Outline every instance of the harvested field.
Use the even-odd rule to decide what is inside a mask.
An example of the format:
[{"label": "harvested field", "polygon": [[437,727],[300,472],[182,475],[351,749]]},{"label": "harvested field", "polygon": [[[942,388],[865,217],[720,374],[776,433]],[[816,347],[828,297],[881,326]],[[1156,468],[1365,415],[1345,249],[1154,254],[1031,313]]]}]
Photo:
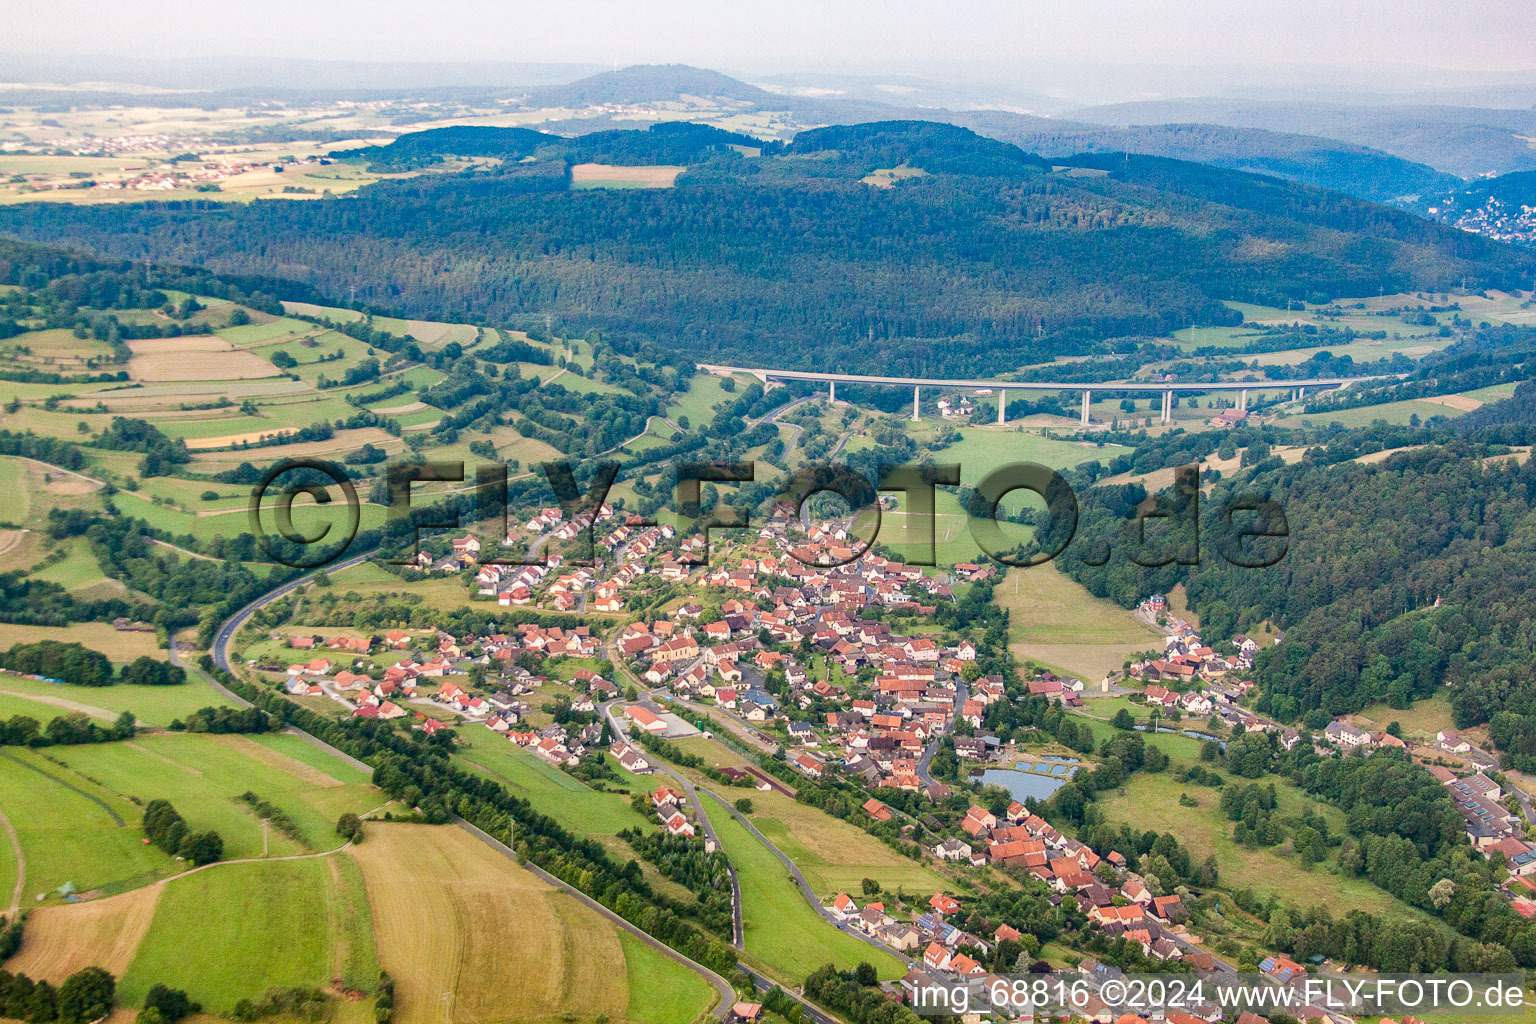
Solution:
[{"label": "harvested field", "polygon": [[442,1020],[445,992],[455,993],[449,1008],[450,1021],[465,1024],[495,1021],[592,1020],[605,1013],[610,1020],[623,1020],[629,999],[624,955],[613,926],[456,827],[371,823],[366,842],[349,851],[362,867],[372,911],[380,963],[395,978],[397,1019],[403,1024]]},{"label": "harvested field", "polygon": [[[354,451],[367,442],[393,451],[399,449],[400,442],[381,428],[374,427],[337,430],[330,439],[265,447],[257,451],[247,450],[199,455],[194,457],[194,464],[201,470],[205,464],[224,463],[235,465],[242,461],[256,461],[253,457],[259,455],[274,460],[278,458],[296,458]],[[189,449],[204,450],[259,440],[262,436],[281,435],[294,432],[293,428],[275,428],[261,433],[187,440]]]},{"label": "harvested field", "polygon": [[275,436],[284,436],[297,432],[295,428],[276,428],[272,430],[187,440],[186,445],[189,450],[201,450],[227,448],[232,446],[257,442]]},{"label": "harvested field", "polygon": [[687,168],[675,165],[623,166],[592,163],[576,164],[571,169],[573,183],[578,185],[622,187],[671,187],[678,175]]},{"label": "harvested field", "polygon": [[134,340],[127,343],[134,354],[129,361],[128,370],[133,379],[150,381],[185,381],[238,380],[276,376],[278,371],[270,362],[252,353],[235,349],[226,339],[210,336]]},{"label": "harvested field", "polygon": [[1448,395],[1426,397],[1421,400],[1435,404],[1442,405],[1449,408],[1464,411],[1472,411],[1482,407],[1484,402],[1466,395],[1452,394]]},{"label": "harvested field", "polygon": [[118,631],[106,622],[86,622],[63,627],[49,627],[10,623],[0,623],[0,649],[6,649],[15,644],[47,639],[69,642],[76,642],[104,653],[112,660],[119,663],[128,662],[141,655],[149,655],[159,660],[164,660],[164,650],[158,646],[155,632]]},{"label": "harvested field", "polygon": [[159,882],[105,899],[33,909],[28,916],[21,951],[6,964],[6,969],[57,985],[76,972],[88,966],[99,966],[119,978],[125,973],[151,923],[165,883]]}]

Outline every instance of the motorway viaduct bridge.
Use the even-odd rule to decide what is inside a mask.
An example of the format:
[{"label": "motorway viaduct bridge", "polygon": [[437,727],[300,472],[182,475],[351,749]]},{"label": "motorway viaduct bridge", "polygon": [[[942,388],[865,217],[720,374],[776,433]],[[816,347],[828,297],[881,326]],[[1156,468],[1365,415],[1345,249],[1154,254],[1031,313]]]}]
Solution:
[{"label": "motorway viaduct bridge", "polygon": [[1092,392],[1135,393],[1161,393],[1163,397],[1161,423],[1172,422],[1172,395],[1181,392],[1237,392],[1237,409],[1247,409],[1249,390],[1270,390],[1290,388],[1295,399],[1303,398],[1308,389],[1342,388],[1358,381],[1376,380],[1382,377],[1326,378],[1273,382],[1253,381],[1134,383],[1088,382],[1036,382],[966,379],[939,379],[908,377],[893,377],[699,364],[699,368],[707,372],[725,375],[737,373],[754,375],[766,383],[772,381],[803,380],[827,383],[829,399],[835,401],[835,389],[838,382],[913,387],[913,421],[920,419],[920,391],[923,386],[949,388],[989,389],[999,393],[998,424],[1006,423],[1007,390],[1043,392],[1081,391],[1081,424],[1088,427]]}]

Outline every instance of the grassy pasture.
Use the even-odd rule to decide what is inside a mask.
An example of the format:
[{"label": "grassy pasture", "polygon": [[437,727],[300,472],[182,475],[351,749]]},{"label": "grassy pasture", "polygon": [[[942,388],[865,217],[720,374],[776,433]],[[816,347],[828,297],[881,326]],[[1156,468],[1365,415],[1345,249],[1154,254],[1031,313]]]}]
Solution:
[{"label": "grassy pasture", "polygon": [[268,988],[284,986],[326,988],[337,978],[347,987],[371,991],[376,983],[378,969],[361,872],[347,857],[337,856],[292,861],[219,865],[166,884],[152,922],[119,986],[119,1001],[127,1006],[139,1003],[155,982],[183,989],[214,1014],[228,1014],[239,999],[260,997]]},{"label": "grassy pasture", "polygon": [[1111,602],[1093,597],[1084,587],[1060,572],[1052,563],[1026,568],[1012,568],[995,592],[995,599],[1010,612],[1010,650],[1018,657],[1048,665],[1083,678],[1086,683],[1094,684],[1136,652],[1163,648],[1160,635]]},{"label": "grassy pasture", "polygon": [[[611,836],[628,827],[650,828],[653,823],[633,810],[626,795],[614,793],[603,793],[590,789],[581,782],[479,725],[468,725],[458,731],[463,742],[457,756],[507,784],[513,792],[528,799],[562,825],[578,834]],[[636,783],[653,789],[649,782],[641,780]]]},{"label": "grassy pasture", "polygon": [[363,319],[363,314],[359,311],[338,307],[331,307],[308,303],[283,300],[282,305],[288,313],[304,316],[311,316],[330,319],[337,322],[348,323]]},{"label": "grassy pasture", "polygon": [[851,969],[864,960],[875,965],[882,978],[899,978],[906,970],[898,960],[838,930],[808,905],[797,885],[773,853],[724,810],[711,805],[711,817],[722,844],[739,874],[746,945],[744,959],[787,985],[799,985],[810,972],[831,961],[841,969]]},{"label": "grassy pasture", "polygon": [[625,1016],[637,1024],[692,1024],[708,1011],[717,996],[709,982],[699,975],[656,951],[628,932],[620,930],[617,935],[625,958],[628,1000]]},{"label": "grassy pasture", "polygon": [[194,681],[178,686],[148,686],[117,684],[107,687],[90,687],[52,683],[0,673],[0,694],[34,703],[39,710],[52,715],[62,713],[71,704],[82,704],[101,709],[115,716],[123,711],[131,711],[142,725],[164,726],[203,707],[230,705],[229,701],[211,688]]},{"label": "grassy pasture", "polygon": [[[224,838],[226,859],[291,855],[338,846],[333,829],[336,818],[344,811],[362,813],[383,802],[380,794],[360,782],[349,785],[285,752],[307,744],[296,736],[275,736],[266,745],[244,736],[213,736],[189,734],[145,735],[130,743],[112,743],[54,749],[56,758],[80,774],[142,805],[158,797],[169,799],[195,829],[214,828]],[[235,798],[250,789],[282,809],[296,822],[305,842],[297,842],[263,825],[252,809]]]},{"label": "grassy pasture", "polygon": [[0,520],[18,524],[25,522],[31,509],[31,500],[29,490],[25,485],[26,479],[26,466],[12,457],[0,458]]},{"label": "grassy pasture", "polygon": [[[674,420],[680,415],[687,415],[694,430],[705,424],[712,418],[714,407],[729,398],[734,397],[721,387],[722,378],[712,374],[698,373],[690,380],[689,389],[668,407],[667,415]],[[740,383],[736,394],[740,393]]]},{"label": "grassy pasture", "polygon": [[1452,729],[1454,724],[1450,703],[1441,693],[1416,702],[1409,709],[1395,709],[1385,704],[1373,704],[1361,709],[1354,717],[1363,727],[1374,731],[1383,729],[1392,722],[1398,722],[1405,737],[1418,733],[1431,740],[1438,731]]},{"label": "grassy pasture", "polygon": [[909,892],[942,890],[951,884],[920,863],[903,856],[860,829],[778,793],[753,793],[754,813],[750,816],[755,826],[798,866],[818,895],[829,898],[840,892],[857,892],[863,878],[874,878],[888,892],[902,887]]},{"label": "grassy pasture", "polygon": [[1281,425],[1290,425],[1285,422],[1291,419],[1308,426],[1324,426],[1337,422],[1347,428],[1367,426],[1378,419],[1394,425],[1407,425],[1415,414],[1421,422],[1437,416],[1451,418],[1462,415],[1466,410],[1427,400],[1406,400],[1375,405],[1316,412],[1294,411],[1280,415]]},{"label": "grassy pasture", "polygon": [[[140,844],[139,811],[134,805],[29,751],[15,750],[12,758],[0,758],[0,805],[18,832],[27,867],[23,903],[31,907],[37,895],[50,893],[67,881],[83,892],[109,886],[120,889],[144,884],[170,873],[175,862],[157,849]],[[117,826],[106,808],[110,807],[126,822]]]}]

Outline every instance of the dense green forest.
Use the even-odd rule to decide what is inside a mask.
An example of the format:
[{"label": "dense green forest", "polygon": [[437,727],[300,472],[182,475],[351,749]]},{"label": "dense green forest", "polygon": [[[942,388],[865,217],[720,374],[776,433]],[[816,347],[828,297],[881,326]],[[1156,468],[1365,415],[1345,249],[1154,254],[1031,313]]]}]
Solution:
[{"label": "dense green forest", "polygon": [[[554,314],[575,331],[597,330],[623,351],[648,343],[709,359],[812,369],[954,375],[998,372],[1064,355],[1110,352],[1107,339],[1238,320],[1221,299],[1274,303],[1407,289],[1530,285],[1536,257],[1363,201],[1273,179],[1151,157],[1087,156],[1064,161],[1091,173],[1061,174],[1021,149],[946,124],[889,122],[805,131],[785,151],[749,158],[727,147],[736,137],[711,129],[605,133],[553,146],[534,161],[378,183],[346,198],[239,204],[181,202],[104,206],[29,204],[0,211],[0,229],[29,238],[76,243],[117,257],[195,263],[237,274],[292,278],[314,289],[423,316],[499,320],[530,311]],[[672,189],[569,189],[568,163],[597,157],[619,163],[677,162],[689,156],[687,170]],[[904,164],[930,172],[881,190],[859,181],[872,170]],[[404,137],[394,147],[431,151]]]}]

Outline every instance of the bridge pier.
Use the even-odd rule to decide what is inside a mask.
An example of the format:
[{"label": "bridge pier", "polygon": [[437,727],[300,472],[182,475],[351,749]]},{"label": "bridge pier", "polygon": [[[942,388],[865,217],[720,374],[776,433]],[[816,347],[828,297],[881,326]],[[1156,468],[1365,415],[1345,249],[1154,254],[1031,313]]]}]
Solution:
[{"label": "bridge pier", "polygon": [[1163,392],[1163,399],[1161,421],[1164,425],[1170,423],[1172,419],[1172,400],[1173,394],[1171,389]]},{"label": "bridge pier", "polygon": [[912,421],[916,422],[920,420],[920,386],[914,386],[913,408],[912,415]]},{"label": "bridge pier", "polygon": [[837,381],[831,379],[829,382],[829,403],[835,404],[836,400],[835,386]]},{"label": "bridge pier", "polygon": [[1081,416],[1081,426],[1086,427],[1090,425],[1090,413],[1091,391],[1085,389],[1082,393]]},{"label": "bridge pier", "polygon": [[1239,393],[1239,399],[1237,408],[1240,410],[1246,411],[1248,406],[1248,389],[1244,388]]},{"label": "bridge pier", "polygon": [[1006,414],[1007,394],[1006,389],[999,389],[998,394],[998,417],[997,421],[998,425],[1004,425],[1006,422]]},{"label": "bridge pier", "polygon": [[1306,387],[1302,386],[1297,388],[1298,401],[1304,400],[1305,394],[1305,388]]}]

